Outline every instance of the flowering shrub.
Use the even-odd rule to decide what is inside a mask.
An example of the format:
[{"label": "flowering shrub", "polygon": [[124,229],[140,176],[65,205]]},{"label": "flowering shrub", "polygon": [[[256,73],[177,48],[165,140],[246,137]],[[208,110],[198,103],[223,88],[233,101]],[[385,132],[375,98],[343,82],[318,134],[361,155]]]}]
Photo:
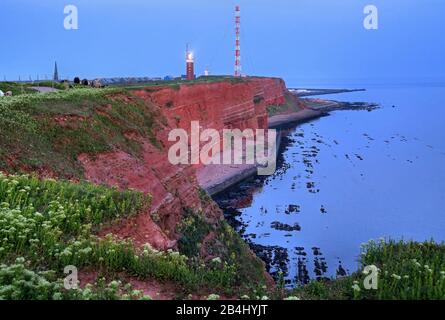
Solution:
[{"label": "flowering shrub", "polygon": [[[105,221],[132,215],[146,209],[150,203],[150,198],[134,191],[119,191],[86,183],[73,183],[50,180],[42,180],[26,175],[5,175],[0,173],[0,236],[1,241],[0,256],[3,272],[0,278],[0,297],[15,299],[93,299],[97,297],[111,299],[118,295],[122,298],[137,298],[149,299],[136,290],[123,294],[121,289],[112,290],[116,283],[111,288],[100,282],[93,288],[89,286],[79,291],[66,293],[61,288],[62,271],[66,265],[73,265],[78,268],[91,267],[116,273],[123,272],[143,278],[153,277],[158,279],[175,281],[190,289],[203,285],[215,288],[231,288],[234,284],[236,272],[233,266],[221,262],[205,264],[191,260],[175,251],[160,252],[147,245],[140,250],[135,248],[132,242],[119,240],[110,235],[100,240],[91,232]],[[52,270],[53,277],[50,281],[40,273],[31,270]],[[16,261],[17,255],[25,258]],[[24,264],[26,258],[27,268]]]},{"label": "flowering shrub", "polygon": [[386,242],[383,238],[378,241],[371,241],[362,247],[361,262],[364,266],[373,264],[378,267],[378,290],[368,290],[360,289],[359,281],[354,284],[355,298],[386,299],[445,299],[445,245],[435,243],[431,241],[421,243],[415,242],[401,242],[392,241]]},{"label": "flowering shrub", "polygon": [[[420,243],[380,239],[376,241],[371,241],[362,245],[360,260],[361,268],[349,276],[330,280],[312,281],[303,287],[293,289],[293,294],[304,299],[360,299],[405,300],[445,299],[445,245],[431,241]],[[377,289],[365,287],[364,283],[369,284],[365,277],[371,276],[370,272],[365,272],[365,267],[374,265],[377,276],[373,281],[376,279]]]},{"label": "flowering shrub", "polygon": [[35,132],[37,127],[36,121],[26,113],[19,110],[15,110],[7,107],[7,106],[1,104],[4,99],[0,99],[0,112],[1,116],[0,119],[0,133],[4,133],[6,130],[13,131],[19,128],[24,128],[31,132]]},{"label": "flowering shrub", "polygon": [[99,279],[95,286],[88,284],[83,289],[65,290],[62,281],[57,279],[54,271],[36,272],[27,268],[27,263],[23,257],[18,257],[12,265],[0,264],[0,300],[51,300],[72,299],[81,300],[96,300],[101,299],[114,300],[122,298],[125,294],[130,299],[145,299],[149,298],[136,290],[132,290],[131,286],[124,288],[120,282],[112,281],[107,285],[104,279]]}]

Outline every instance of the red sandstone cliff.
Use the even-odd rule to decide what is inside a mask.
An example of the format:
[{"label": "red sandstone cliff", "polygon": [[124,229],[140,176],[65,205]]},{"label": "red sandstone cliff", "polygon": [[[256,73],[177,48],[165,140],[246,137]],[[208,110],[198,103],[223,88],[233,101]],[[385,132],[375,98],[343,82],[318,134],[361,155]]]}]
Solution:
[{"label": "red sandstone cliff", "polygon": [[121,150],[116,150],[91,157],[85,154],[79,155],[78,159],[84,166],[86,178],[91,181],[126,188],[131,188],[152,194],[153,202],[150,215],[143,215],[126,221],[122,224],[103,231],[103,233],[112,232],[124,238],[132,237],[137,244],[150,243],[155,247],[162,249],[174,246],[178,237],[176,227],[186,207],[203,211],[209,222],[215,222],[223,217],[218,207],[212,202],[203,203],[200,198],[198,185],[194,167],[189,165],[171,165],[167,158],[168,148],[171,143],[167,142],[168,133],[173,128],[190,129],[190,121],[199,121],[202,129],[211,128],[219,130],[226,128],[252,129],[267,128],[268,122],[266,107],[270,105],[280,105],[285,103],[286,88],[282,79],[264,78],[247,78],[240,81],[224,81],[212,83],[185,84],[178,87],[150,87],[134,90],[127,100],[142,99],[148,106],[156,108],[165,118],[156,133],[156,137],[164,145],[160,149],[152,145],[147,137],[128,134],[131,138],[142,146],[142,157],[137,158]]}]

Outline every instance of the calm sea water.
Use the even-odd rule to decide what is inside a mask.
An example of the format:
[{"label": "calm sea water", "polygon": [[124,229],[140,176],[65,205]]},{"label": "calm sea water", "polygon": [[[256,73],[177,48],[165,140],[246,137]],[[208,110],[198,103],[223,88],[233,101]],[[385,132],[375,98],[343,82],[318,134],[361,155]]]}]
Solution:
[{"label": "calm sea water", "polygon": [[216,198],[232,224],[246,238],[258,255],[266,261],[271,272],[284,271],[288,285],[297,285],[318,277],[332,277],[357,271],[360,245],[371,239],[382,238],[445,241],[445,87],[393,87],[384,88],[371,88],[364,92],[322,96],[323,98],[347,101],[363,101],[380,103],[382,108],[371,112],[363,111],[337,111],[326,117],[289,129],[283,142],[282,160],[279,168],[275,174],[264,179],[252,179],[242,183]]}]

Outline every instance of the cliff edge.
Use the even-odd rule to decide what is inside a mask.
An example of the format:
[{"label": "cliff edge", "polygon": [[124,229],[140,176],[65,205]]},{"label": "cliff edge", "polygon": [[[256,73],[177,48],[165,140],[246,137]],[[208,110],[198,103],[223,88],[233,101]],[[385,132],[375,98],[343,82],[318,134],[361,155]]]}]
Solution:
[{"label": "cliff edge", "polygon": [[9,173],[34,173],[39,176],[76,181],[85,180],[123,190],[132,189],[151,195],[152,200],[150,209],[135,216],[102,226],[97,232],[100,237],[110,233],[121,239],[130,239],[137,247],[147,243],[156,249],[165,250],[171,248],[176,249],[190,257],[196,257],[205,261],[216,258],[238,265],[240,278],[246,281],[270,282],[270,278],[265,275],[263,263],[251,253],[248,247],[227,224],[220,209],[199,185],[195,174],[201,165],[172,165],[168,160],[168,133],[175,128],[190,129],[191,121],[199,121],[201,129],[211,128],[222,132],[223,128],[254,129],[268,127],[267,107],[286,105],[288,93],[283,80],[274,78],[244,78],[240,79],[224,79],[220,81],[104,89],[77,89],[64,92],[33,96],[21,96],[4,99],[1,103],[2,116],[0,120],[0,170]]}]

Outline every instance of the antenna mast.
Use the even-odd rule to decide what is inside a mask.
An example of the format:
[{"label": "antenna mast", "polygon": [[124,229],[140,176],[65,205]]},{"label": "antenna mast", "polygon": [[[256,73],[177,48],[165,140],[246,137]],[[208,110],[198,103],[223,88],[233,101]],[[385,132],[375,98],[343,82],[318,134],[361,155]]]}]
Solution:
[{"label": "antenna mast", "polygon": [[236,36],[235,57],[235,63],[234,76],[236,77],[240,77],[241,75],[241,61],[240,40],[240,7],[238,4],[235,8],[235,26]]}]

